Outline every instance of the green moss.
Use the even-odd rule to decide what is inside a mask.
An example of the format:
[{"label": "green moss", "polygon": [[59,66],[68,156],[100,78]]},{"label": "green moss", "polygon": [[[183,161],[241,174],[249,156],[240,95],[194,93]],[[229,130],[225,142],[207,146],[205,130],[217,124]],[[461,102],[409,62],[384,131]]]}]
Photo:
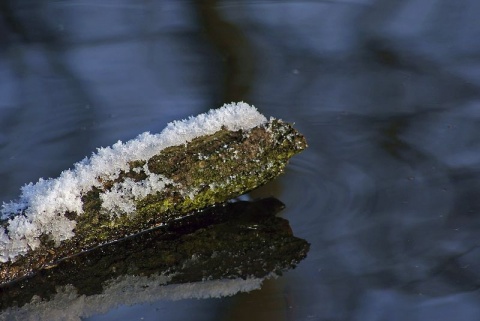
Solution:
[{"label": "green moss", "polygon": [[[263,128],[258,128],[247,134],[240,131],[234,132],[223,130],[207,137],[200,137],[185,145],[167,148],[147,162],[150,172],[163,175],[177,183],[166,187],[164,191],[158,192],[136,202],[137,212],[133,215],[120,215],[112,217],[101,212],[100,190],[96,189],[88,193],[84,201],[84,213],[78,221],[77,231],[82,234],[82,244],[86,245],[97,242],[101,243],[112,240],[112,233],[119,235],[128,235],[165,222],[189,212],[231,199],[263,185],[283,172],[289,158],[304,148],[306,144],[298,146],[298,142],[304,143],[304,139],[287,124],[274,120],[267,131]],[[122,174],[117,181],[126,177],[143,179],[144,172],[138,173],[132,170]],[[131,162],[131,169],[144,166],[145,162]],[[105,186],[110,187],[112,183],[106,181]]]},{"label": "green moss", "polygon": [[[305,139],[288,124],[275,120],[267,124],[257,127],[247,132],[239,131],[234,132],[223,129],[212,135],[199,137],[184,145],[170,147],[163,150],[147,161],[140,160],[131,162],[129,170],[121,173],[116,180],[102,182],[103,188],[94,187],[82,198],[84,214],[71,213],[66,213],[67,217],[76,221],[75,238],[65,241],[53,250],[44,246],[17,263],[0,266],[0,282],[11,279],[12,266],[18,267],[18,275],[42,267],[59,259],[102,244],[114,241],[143,230],[151,228],[181,217],[193,211],[223,202],[248,192],[268,182],[282,173],[290,157],[306,148]],[[173,183],[166,186],[162,190],[136,201],[136,212],[132,214],[118,213],[106,213],[102,208],[101,193],[109,190],[116,183],[128,178],[138,181],[146,179],[145,164],[151,173],[163,176]]]}]

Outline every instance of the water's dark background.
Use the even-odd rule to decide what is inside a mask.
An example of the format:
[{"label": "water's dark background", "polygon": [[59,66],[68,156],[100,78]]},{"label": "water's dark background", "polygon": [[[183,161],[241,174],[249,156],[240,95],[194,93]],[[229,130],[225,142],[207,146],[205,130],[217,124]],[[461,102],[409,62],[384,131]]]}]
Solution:
[{"label": "water's dark background", "polygon": [[293,122],[309,141],[309,149],[294,158],[284,176],[254,193],[254,197],[273,194],[288,205],[282,215],[289,220],[296,235],[311,242],[309,257],[278,280],[268,281],[261,290],[224,299],[167,301],[121,308],[87,320],[245,320],[477,320],[480,315],[480,27],[480,1],[471,0],[226,1],[80,0],[67,1],[5,0],[0,7],[0,202],[17,198],[21,186],[40,177],[54,177],[101,146],[132,138],[144,131],[159,132],[167,122],[221,106],[225,102],[244,100],[256,106],[262,113]]}]

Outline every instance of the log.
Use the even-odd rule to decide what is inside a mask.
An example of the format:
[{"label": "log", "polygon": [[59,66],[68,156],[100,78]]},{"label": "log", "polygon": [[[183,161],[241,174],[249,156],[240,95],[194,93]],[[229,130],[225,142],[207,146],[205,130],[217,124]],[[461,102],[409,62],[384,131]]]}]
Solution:
[{"label": "log", "polygon": [[246,193],[266,183],[281,174],[291,157],[306,148],[306,139],[289,124],[273,118],[268,120],[247,104],[239,103],[225,106],[182,122],[171,123],[162,133],[155,135],[143,134],[133,141],[115,144],[112,148],[100,149],[97,154],[76,164],[73,170],[64,171],[58,179],[41,180],[37,183],[24,186],[20,201],[4,204],[2,225],[0,235],[0,284],[27,276],[39,270],[48,268],[60,260],[73,255],[176,220],[199,209],[221,203]]}]

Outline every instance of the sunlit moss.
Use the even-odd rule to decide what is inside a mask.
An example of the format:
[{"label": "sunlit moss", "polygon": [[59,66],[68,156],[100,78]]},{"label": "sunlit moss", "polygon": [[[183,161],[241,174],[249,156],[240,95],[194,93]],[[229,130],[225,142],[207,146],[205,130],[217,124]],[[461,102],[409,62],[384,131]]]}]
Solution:
[{"label": "sunlit moss", "polygon": [[[256,128],[247,134],[240,131],[234,132],[222,130],[210,136],[200,137],[185,145],[168,148],[148,161],[149,170],[153,173],[162,175],[173,180],[175,184],[136,202],[137,212],[133,215],[120,215],[112,217],[101,212],[100,190],[94,190],[85,197],[84,204],[85,213],[78,220],[76,232],[82,235],[82,244],[87,245],[93,242],[107,242],[123,234],[127,235],[166,222],[171,219],[192,211],[231,199],[263,185],[283,172],[289,158],[306,147],[305,139],[288,124],[278,121],[274,121],[263,127]],[[143,180],[145,173],[131,170],[121,175],[119,179],[127,177]],[[131,169],[143,166],[144,162],[131,162]],[[111,186],[111,182],[105,182],[105,186]]]},{"label": "sunlit moss", "polygon": [[[223,129],[211,135],[199,137],[184,145],[168,147],[147,161],[130,161],[130,170],[121,173],[115,181],[103,181],[103,188],[93,188],[82,198],[84,214],[78,215],[74,213],[67,213],[67,217],[76,222],[73,238],[65,241],[58,247],[52,249],[44,246],[15,263],[9,263],[9,267],[0,272],[0,280],[11,280],[11,266],[19,268],[18,276],[24,271],[37,269],[56,260],[102,244],[114,241],[124,237],[168,222],[196,210],[220,203],[241,195],[266,183],[281,174],[291,157],[307,147],[305,139],[288,124],[274,120],[247,131],[231,131]],[[128,178],[138,182],[146,179],[148,172],[164,177],[170,182],[161,190],[135,201],[136,211],[131,214],[105,212],[102,208],[101,194],[110,189],[114,184]]]}]

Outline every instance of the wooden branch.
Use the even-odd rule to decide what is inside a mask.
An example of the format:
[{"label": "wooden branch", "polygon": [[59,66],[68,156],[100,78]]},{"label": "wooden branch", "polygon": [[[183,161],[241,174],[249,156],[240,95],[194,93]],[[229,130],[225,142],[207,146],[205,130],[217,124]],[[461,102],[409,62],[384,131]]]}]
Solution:
[{"label": "wooden branch", "polygon": [[[27,276],[36,271],[54,266],[59,260],[142,231],[169,223],[196,210],[227,201],[265,184],[282,173],[289,159],[307,146],[304,138],[288,124],[278,120],[272,120],[248,130],[232,131],[224,128],[210,135],[198,137],[185,144],[166,148],[147,160],[136,160],[129,162],[129,170],[124,170],[113,180],[103,178],[100,186],[94,186],[81,198],[83,213],[65,212],[61,218],[74,223],[73,236],[60,242],[53,240],[50,233],[41,234],[38,238],[39,245],[12,260],[0,264],[0,284]],[[121,206],[116,214],[102,209],[102,195],[115,192],[123,182],[131,182],[141,184],[153,178],[161,177],[165,183],[164,189],[134,200],[135,211],[123,214]],[[10,221],[3,221],[3,227],[7,228]]]}]

